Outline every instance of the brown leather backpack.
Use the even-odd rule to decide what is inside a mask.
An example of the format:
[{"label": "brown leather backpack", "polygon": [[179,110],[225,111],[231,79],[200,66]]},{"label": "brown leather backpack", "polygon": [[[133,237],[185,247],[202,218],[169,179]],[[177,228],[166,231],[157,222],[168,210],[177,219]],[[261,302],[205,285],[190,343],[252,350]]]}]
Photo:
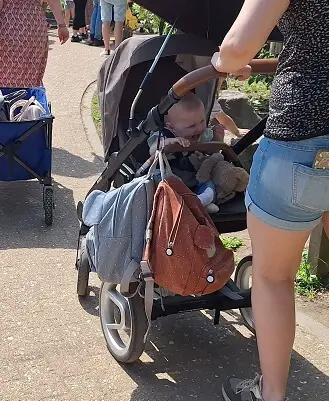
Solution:
[{"label": "brown leather backpack", "polygon": [[224,247],[215,226],[207,212],[197,197],[181,180],[174,176],[170,176],[162,180],[157,187],[153,205],[153,209],[146,236],[147,241],[143,259],[145,264],[149,266],[156,284],[176,294],[183,295],[199,295],[208,294],[220,289],[226,284],[234,270],[234,260],[233,253]]}]

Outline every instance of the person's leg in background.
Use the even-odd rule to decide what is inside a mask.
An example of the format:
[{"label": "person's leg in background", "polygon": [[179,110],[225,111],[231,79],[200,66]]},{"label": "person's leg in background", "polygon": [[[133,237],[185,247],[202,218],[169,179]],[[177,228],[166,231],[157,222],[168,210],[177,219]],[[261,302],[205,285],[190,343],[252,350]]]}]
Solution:
[{"label": "person's leg in background", "polygon": [[111,30],[111,26],[110,26],[112,19],[113,5],[105,0],[100,0],[101,10],[102,29],[104,44],[105,50],[100,54],[107,57],[110,53],[110,48]]},{"label": "person's leg in background", "polygon": [[[71,17],[72,21],[74,20],[75,16],[75,5],[73,0],[72,1],[72,8],[70,10]],[[69,25],[66,26],[69,27]]]},{"label": "person's leg in background", "polygon": [[67,0],[64,3],[65,21],[65,23],[67,27],[69,27],[71,15],[71,12],[69,6],[69,1]]},{"label": "person's leg in background", "polygon": [[91,20],[92,12],[93,14],[94,5],[94,1],[92,0],[88,0],[86,1],[85,14],[86,30],[90,29]]},{"label": "person's leg in background", "polygon": [[91,16],[90,27],[90,40],[89,44],[92,45],[94,40],[95,34],[96,19],[97,15],[97,0],[94,0],[94,6],[93,11]]},{"label": "person's leg in background", "polygon": [[99,0],[94,0],[94,8],[91,20],[90,29],[90,38],[89,45],[92,46],[102,46],[105,44],[104,43],[102,39],[102,28],[101,13],[100,4]]},{"label": "person's leg in background", "polygon": [[81,21],[81,9],[80,4],[82,0],[74,0],[75,10],[75,14],[73,22],[73,35],[71,41],[74,42],[80,42],[81,40],[80,36],[78,35],[80,27]]},{"label": "person's leg in background", "polygon": [[[79,42],[83,39],[86,39],[85,35],[86,35],[85,11],[86,1],[86,0],[74,0],[75,8],[75,16],[73,22],[73,35],[71,41],[74,42]],[[82,35],[82,37],[78,36],[79,31]]]},{"label": "person's leg in background", "polygon": [[102,29],[101,10],[100,2],[101,1],[97,0],[97,11],[95,27],[95,46],[103,46],[104,44],[102,33]]},{"label": "person's leg in background", "polygon": [[81,0],[81,26],[79,30],[81,37],[83,40],[87,40],[88,38],[88,36],[86,26],[86,8],[87,0]]},{"label": "person's leg in background", "polygon": [[123,28],[127,10],[127,2],[123,5],[114,5],[114,16],[115,26],[114,30],[115,44],[115,49],[119,46],[122,41],[123,37]]}]

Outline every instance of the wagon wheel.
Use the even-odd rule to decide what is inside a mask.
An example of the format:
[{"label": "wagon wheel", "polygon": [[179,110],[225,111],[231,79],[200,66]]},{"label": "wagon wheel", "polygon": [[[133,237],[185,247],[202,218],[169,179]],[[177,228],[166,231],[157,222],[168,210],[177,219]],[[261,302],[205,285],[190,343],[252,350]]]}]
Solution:
[{"label": "wagon wheel", "polygon": [[117,285],[108,283],[102,283],[100,290],[100,295],[99,310],[102,330],[107,344],[108,350],[117,361],[123,363],[132,363],[139,359],[145,348],[144,337],[147,330],[148,324],[144,308],[144,300],[137,294],[131,298],[125,298],[117,289]]},{"label": "wagon wheel", "polygon": [[43,204],[45,215],[45,223],[47,226],[51,226],[53,222],[53,218],[54,200],[54,193],[53,188],[50,186],[44,188],[44,193]]},{"label": "wagon wheel", "polygon": [[[234,281],[237,286],[241,291],[251,289],[252,271],[252,257],[251,255],[242,259],[239,263],[236,269],[235,273],[235,277]],[[240,308],[240,312],[246,326],[253,334],[256,334],[255,329],[255,324],[253,315],[252,308]]]}]

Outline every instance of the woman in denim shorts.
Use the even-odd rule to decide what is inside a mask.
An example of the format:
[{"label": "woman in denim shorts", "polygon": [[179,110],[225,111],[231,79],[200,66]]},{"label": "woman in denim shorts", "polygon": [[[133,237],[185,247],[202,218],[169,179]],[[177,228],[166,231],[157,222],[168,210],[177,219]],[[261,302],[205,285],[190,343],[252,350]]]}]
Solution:
[{"label": "woman in denim shorts", "polygon": [[123,29],[127,8],[127,0],[100,0],[101,8],[101,16],[103,28],[102,30],[103,34],[104,45],[105,49],[101,54],[103,56],[108,56],[110,53],[110,47],[111,31],[110,24],[113,20],[115,23],[114,33],[115,41],[115,48],[117,48],[122,41],[123,37]]},{"label": "woman in denim shorts", "polygon": [[73,0],[65,0],[64,4],[65,16],[65,22],[67,27],[69,27],[70,23],[70,22],[71,17],[73,21],[74,17],[75,13],[74,14],[75,9],[75,5]]},{"label": "woman in denim shorts", "polygon": [[213,65],[220,72],[236,72],[249,62],[261,48],[277,23],[284,37],[284,43],[272,89],[269,114],[264,136],[254,157],[250,180],[246,196],[246,206],[248,210],[248,227],[253,247],[253,279],[252,298],[262,375],[253,380],[230,379],[222,386],[224,401],[284,401],[286,394],[286,386],[295,331],[294,278],[300,265],[302,251],[312,230],[322,221],[327,234],[329,234],[329,166],[317,170],[315,161],[319,150],[329,151],[329,0],[245,0],[242,10],[224,40],[219,51],[213,58]]}]

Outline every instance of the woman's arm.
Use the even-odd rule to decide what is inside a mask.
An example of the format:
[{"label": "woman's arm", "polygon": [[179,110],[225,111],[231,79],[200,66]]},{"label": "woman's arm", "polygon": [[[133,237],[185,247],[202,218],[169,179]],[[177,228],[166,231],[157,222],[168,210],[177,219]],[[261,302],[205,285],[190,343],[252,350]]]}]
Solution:
[{"label": "woman's arm", "polygon": [[47,0],[48,4],[51,9],[58,24],[59,25],[61,25],[65,23],[60,0]]},{"label": "woman's arm", "polygon": [[262,47],[284,13],[290,4],[290,0],[245,0],[242,8],[236,20],[224,39],[219,51],[214,57],[212,62],[215,68],[220,72],[224,72],[233,73],[246,66]]},{"label": "woman's arm", "polygon": [[47,0],[48,4],[52,11],[59,27],[58,30],[58,34],[61,44],[64,44],[69,38],[69,33],[67,28],[65,25],[64,17],[63,16],[61,4],[60,0]]}]

